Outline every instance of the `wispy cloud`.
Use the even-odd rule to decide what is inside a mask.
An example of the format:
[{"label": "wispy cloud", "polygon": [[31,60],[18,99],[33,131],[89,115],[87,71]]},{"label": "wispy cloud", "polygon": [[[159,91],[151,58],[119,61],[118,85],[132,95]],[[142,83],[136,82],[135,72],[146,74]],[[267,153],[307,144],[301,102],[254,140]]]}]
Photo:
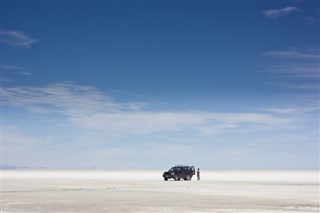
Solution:
[{"label": "wispy cloud", "polygon": [[20,72],[19,73],[19,74],[28,76],[32,76],[33,75],[29,72],[22,71]]},{"label": "wispy cloud", "polygon": [[272,59],[272,65],[267,65],[267,70],[276,81],[272,82],[273,85],[278,85],[283,86],[289,88],[300,89],[304,89],[319,90],[320,72],[320,50],[316,49],[300,50],[302,49],[292,49],[290,50],[267,51],[263,55],[268,57]]},{"label": "wispy cloud", "polygon": [[14,64],[4,64],[6,65],[2,65],[1,68],[5,70],[11,70],[17,73],[17,74],[29,76],[32,76],[32,70],[28,68],[18,65]]},{"label": "wispy cloud", "polygon": [[21,87],[3,88],[3,94],[4,102],[10,105],[23,108],[28,111],[44,113],[61,113],[67,116],[72,116],[96,113],[102,111],[113,111],[121,108],[111,98],[104,96],[102,92],[93,87],[77,85],[65,82],[50,84],[44,87]]},{"label": "wispy cloud", "polygon": [[290,61],[278,61],[271,65],[267,66],[268,72],[274,76],[272,77],[282,78],[286,78],[306,80],[310,79],[311,80],[316,80],[320,77],[319,68],[320,64],[316,62],[304,61],[306,62]]},{"label": "wispy cloud", "polygon": [[251,125],[265,126],[274,128],[277,126],[285,126],[294,122],[291,118],[281,117],[276,117],[269,113],[239,113],[235,112],[227,113],[219,113],[203,111],[199,112],[182,111],[178,112],[164,111],[151,111],[142,107],[145,103],[134,102],[132,103],[121,103],[106,95],[94,87],[77,85],[65,82],[61,83],[51,84],[44,87],[21,87],[3,88],[2,92],[5,104],[16,107],[22,108],[34,113],[60,113],[67,117],[66,123],[77,128],[93,131],[101,131],[111,133],[148,134],[163,132],[195,131],[207,134],[215,133],[230,129],[239,128],[247,128]]},{"label": "wispy cloud", "polygon": [[282,114],[284,114],[295,113],[300,110],[298,110],[298,109],[290,107],[286,107],[288,108],[269,108],[264,110],[267,111],[275,113]]},{"label": "wispy cloud", "polygon": [[294,121],[289,118],[276,118],[269,114],[259,113],[223,113],[201,112],[145,112],[136,112],[108,113],[96,114],[89,116],[74,117],[70,119],[74,126],[85,129],[102,131],[114,133],[144,134],[148,134],[160,132],[170,132],[191,131],[195,131],[199,133],[210,134],[220,133],[227,130],[234,129],[242,129],[248,127],[247,125],[274,126],[285,126],[292,123]]},{"label": "wispy cloud", "polygon": [[319,106],[312,106],[310,100],[310,106],[306,106],[303,108],[302,109],[297,107],[291,107],[273,108],[269,108],[262,110],[265,111],[270,112],[278,114],[290,114],[301,113],[305,113],[317,111],[319,110]]},{"label": "wispy cloud", "polygon": [[290,13],[297,12],[301,12],[301,11],[298,7],[294,6],[290,6],[280,9],[272,9],[266,10],[262,12],[267,18],[277,18],[281,16],[289,15]]},{"label": "wispy cloud", "polygon": [[302,51],[294,50],[284,50],[280,51],[268,51],[264,53],[264,55],[269,56],[283,58],[293,59],[306,60],[304,59],[313,60],[320,60],[320,52],[319,50],[311,52]]},{"label": "wispy cloud", "polygon": [[17,47],[26,48],[30,48],[32,44],[33,44],[39,41],[38,40],[27,34],[21,31],[11,30],[5,29],[1,29],[0,32],[1,37],[1,41],[2,43]]},{"label": "wispy cloud", "polygon": [[[309,129],[315,131],[313,122],[307,120],[312,116],[304,117],[307,112],[293,106],[280,108],[275,106],[249,112],[236,112],[194,111],[150,110],[144,102],[120,102],[113,97],[114,93],[104,92],[95,87],[80,85],[68,82],[61,82],[38,87],[12,87],[2,88],[3,107],[12,107],[36,114],[31,131],[25,127],[31,122],[19,122],[12,126],[5,122],[3,130],[4,149],[3,154],[7,164],[37,167],[45,166],[51,168],[92,168],[97,166],[101,168],[137,168],[137,165],[147,168],[166,165],[188,158],[189,162],[197,162],[212,168],[211,162],[215,160],[222,161],[228,161],[231,155],[234,160],[230,165],[234,166],[233,162],[239,162],[239,157],[245,157],[249,160],[248,154],[256,154],[259,160],[260,152],[265,153],[265,147],[277,146],[279,142],[286,141],[291,142],[292,134],[287,138],[278,138],[283,132],[292,133],[301,137],[301,127],[307,129],[306,133],[312,140],[307,142],[313,144],[317,137],[310,135]],[[167,159],[168,150],[180,154]],[[312,115],[316,114],[318,109],[311,109]],[[272,155],[276,149],[281,154],[276,148],[272,148]],[[36,157],[30,159],[30,153]],[[19,114],[17,120],[22,119]],[[124,100],[123,95],[120,100]],[[202,153],[200,157],[197,153]],[[84,160],[83,156],[88,156]]]}]

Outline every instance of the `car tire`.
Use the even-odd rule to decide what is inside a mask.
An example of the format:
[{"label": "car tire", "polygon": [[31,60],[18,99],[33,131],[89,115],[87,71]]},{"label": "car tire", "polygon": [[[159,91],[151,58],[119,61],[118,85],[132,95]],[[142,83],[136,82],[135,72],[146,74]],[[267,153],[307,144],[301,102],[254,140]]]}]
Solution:
[{"label": "car tire", "polygon": [[169,178],[164,178],[164,181],[167,181],[168,179]]},{"label": "car tire", "polygon": [[184,180],[190,181],[191,179],[190,175],[187,175],[186,179]]}]

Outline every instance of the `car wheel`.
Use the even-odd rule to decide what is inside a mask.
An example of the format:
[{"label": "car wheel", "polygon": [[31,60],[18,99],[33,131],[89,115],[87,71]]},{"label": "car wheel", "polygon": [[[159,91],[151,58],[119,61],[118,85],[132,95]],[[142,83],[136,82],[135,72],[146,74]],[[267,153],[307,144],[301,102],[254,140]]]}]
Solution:
[{"label": "car wheel", "polygon": [[169,178],[164,178],[165,181],[169,180],[167,179]]},{"label": "car wheel", "polygon": [[190,181],[191,179],[190,175],[187,175],[186,179],[184,179]]}]

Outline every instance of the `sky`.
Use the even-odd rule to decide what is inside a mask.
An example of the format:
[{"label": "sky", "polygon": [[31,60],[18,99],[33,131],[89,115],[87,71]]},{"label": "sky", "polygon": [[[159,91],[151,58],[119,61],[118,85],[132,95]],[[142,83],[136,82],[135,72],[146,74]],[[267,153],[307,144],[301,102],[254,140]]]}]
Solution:
[{"label": "sky", "polygon": [[320,12],[319,1],[236,1],[186,0],[164,1],[125,1],[25,0],[1,0],[1,164],[20,167],[58,169],[167,169],[176,164],[185,164],[207,169],[319,169],[319,148]]}]

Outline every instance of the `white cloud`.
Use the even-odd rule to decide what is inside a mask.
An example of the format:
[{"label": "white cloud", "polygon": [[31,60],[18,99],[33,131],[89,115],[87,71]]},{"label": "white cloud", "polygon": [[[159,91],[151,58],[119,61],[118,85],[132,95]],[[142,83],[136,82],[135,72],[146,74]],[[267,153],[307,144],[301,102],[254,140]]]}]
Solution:
[{"label": "white cloud", "polygon": [[[314,103],[317,98],[318,100],[318,97],[314,97],[315,100],[310,100],[306,101],[306,99],[303,101],[308,103],[308,105],[304,104],[304,107],[300,107],[300,108],[296,106],[295,107],[291,106],[292,107],[272,108],[268,108],[261,111],[276,113],[274,114],[302,114],[315,112],[319,111],[320,107],[317,103]],[[302,98],[301,101],[303,100]]]},{"label": "white cloud", "polygon": [[265,56],[270,57],[274,60],[271,65],[267,65],[266,70],[273,78],[272,84],[284,87],[297,89],[319,90],[320,72],[320,49],[289,49],[291,50],[268,51],[262,54]]},{"label": "white cloud", "polygon": [[[94,87],[78,85],[72,83],[62,82],[39,87],[20,87],[2,88],[3,107],[15,107],[26,110],[32,113],[48,113],[40,116],[35,116],[33,120],[25,122],[23,112],[11,122],[4,120],[3,135],[3,156],[5,164],[12,165],[33,167],[64,168],[119,168],[160,168],[164,165],[175,163],[194,162],[211,168],[235,165],[238,160],[238,156],[245,156],[248,161],[252,161],[252,153],[256,154],[255,159],[259,159],[260,151],[264,153],[264,146],[269,147],[269,153],[286,153],[290,151],[273,150],[282,141],[291,142],[292,135],[309,135],[313,141],[307,143],[314,143],[316,136],[309,134],[315,131],[314,121],[309,118],[316,114],[318,109],[311,109],[307,112],[302,110],[298,107],[269,108],[255,112],[240,113],[240,112],[221,113],[206,111],[172,111],[168,110],[156,111],[148,109],[143,102],[143,107],[133,107],[126,102],[119,102]],[[279,139],[276,138],[286,133],[291,137]],[[168,151],[179,155],[168,158]],[[14,127],[7,127],[8,123],[14,123]],[[314,110],[308,116],[304,116],[311,110]],[[303,139],[299,146],[305,146]],[[16,115],[6,115],[8,119]],[[132,102],[139,106],[141,102]],[[219,162],[218,166],[212,162]],[[260,143],[263,138],[266,142]],[[291,143],[287,147],[293,147]],[[219,164],[222,160],[225,164]],[[30,115],[26,115],[29,120]],[[240,164],[237,168],[242,168]]]},{"label": "white cloud", "polygon": [[319,50],[317,51],[310,52],[306,52],[295,50],[286,50],[284,51],[268,51],[264,53],[264,55],[269,56],[282,58],[295,59],[306,60],[304,59],[313,60],[319,60],[320,58]]},{"label": "white cloud", "polygon": [[18,73],[21,75],[31,76],[33,75],[29,72],[22,71]]},{"label": "white cloud", "polygon": [[50,84],[44,87],[21,87],[3,88],[3,93],[4,103],[17,107],[21,107],[27,110],[34,112],[38,111],[41,113],[45,112],[48,113],[57,112],[65,114],[67,116],[73,116],[94,113],[101,111],[111,111],[120,108],[111,98],[104,96],[102,92],[93,87],[87,86],[81,86],[70,83],[63,82],[61,83]]},{"label": "white cloud", "polygon": [[105,113],[86,116],[75,117],[70,119],[74,126],[85,129],[115,133],[146,134],[161,132],[165,132],[194,131],[207,134],[216,133],[229,129],[239,128],[243,128],[243,125],[251,125],[272,126],[274,127],[287,125],[293,122],[291,119],[285,118],[276,118],[268,114],[250,113],[222,113],[200,112],[124,112],[120,113]]},{"label": "white cloud", "polygon": [[294,121],[290,118],[279,118],[267,113],[226,113],[202,112],[182,111],[178,112],[164,111],[150,111],[144,108],[147,104],[137,102],[121,103],[117,102],[100,91],[93,87],[77,85],[65,82],[61,83],[51,84],[44,87],[21,87],[3,88],[3,103],[12,106],[25,109],[33,113],[58,113],[63,114],[66,118],[66,122],[73,127],[94,131],[101,131],[109,133],[148,134],[163,132],[196,131],[202,133],[215,133],[230,129],[236,128],[247,127],[251,125],[256,125],[268,127],[286,126]]},{"label": "white cloud", "polygon": [[289,107],[287,108],[273,108],[265,109],[265,111],[267,111],[280,114],[284,114],[295,113],[301,110],[295,108]]},{"label": "white cloud", "polygon": [[273,77],[282,78],[289,78],[296,79],[309,80],[307,79],[313,80],[311,79],[316,80],[319,78],[320,72],[319,67],[320,69],[320,64],[316,62],[310,62],[304,61],[306,62],[290,61],[282,61],[278,62],[275,62],[272,66],[270,65],[267,66],[267,71],[272,74],[275,76]]},{"label": "white cloud", "polygon": [[282,16],[289,15],[290,13],[297,12],[301,12],[301,10],[297,7],[293,6],[289,6],[281,9],[272,9],[263,11],[263,14],[268,18],[276,18]]},{"label": "white cloud", "polygon": [[0,30],[1,40],[2,43],[17,47],[26,48],[30,48],[32,44],[33,44],[39,41],[38,40],[32,37],[21,31],[2,29]]},{"label": "white cloud", "polygon": [[2,65],[1,68],[5,70],[10,70],[16,72],[16,73],[21,75],[32,76],[32,72],[31,72],[32,70],[28,68],[18,65],[14,64],[4,64],[6,65]]}]

